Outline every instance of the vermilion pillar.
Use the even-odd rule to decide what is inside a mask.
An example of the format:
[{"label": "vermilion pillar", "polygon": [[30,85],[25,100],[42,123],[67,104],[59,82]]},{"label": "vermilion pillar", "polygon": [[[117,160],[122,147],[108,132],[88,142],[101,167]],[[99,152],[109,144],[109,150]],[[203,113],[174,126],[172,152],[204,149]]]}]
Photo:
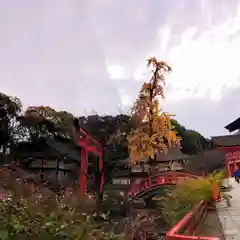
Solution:
[{"label": "vermilion pillar", "polygon": [[87,160],[88,162],[88,153],[84,150],[86,149],[82,149],[81,152],[81,158],[80,162],[81,160],[80,176],[80,190],[82,195],[86,195],[87,193],[87,178],[88,164]]},{"label": "vermilion pillar", "polygon": [[220,188],[219,187],[215,181],[213,181],[212,184],[212,192],[213,190],[212,195],[214,201],[219,201],[221,198],[220,192]]},{"label": "vermilion pillar", "polygon": [[98,178],[99,184],[99,193],[102,193],[103,186],[104,182],[103,165],[103,156],[102,147],[100,143],[89,135],[82,129],[80,128],[78,119],[74,119],[74,125],[76,133],[76,140],[77,144],[81,147],[81,156],[80,163],[81,161],[80,168],[80,194],[84,196],[85,195],[87,194],[87,187],[88,167],[88,156],[90,152],[94,154],[98,157],[97,165],[100,176],[99,180]]}]

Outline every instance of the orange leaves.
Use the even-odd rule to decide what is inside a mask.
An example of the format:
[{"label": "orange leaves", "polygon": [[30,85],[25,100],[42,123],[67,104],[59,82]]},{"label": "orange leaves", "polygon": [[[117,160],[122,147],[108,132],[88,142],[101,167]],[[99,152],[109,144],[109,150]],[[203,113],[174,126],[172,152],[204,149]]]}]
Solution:
[{"label": "orange leaves", "polygon": [[127,139],[129,144],[130,156],[131,159],[133,164],[137,163],[139,160],[143,161],[150,156],[151,156],[153,151],[151,145],[151,140],[148,135],[145,132],[138,128],[139,129],[135,129],[130,135],[129,134]]},{"label": "orange leaves", "polygon": [[148,66],[151,67],[153,75],[148,83],[144,83],[141,88],[138,99],[136,101],[132,109],[132,114],[136,120],[136,128],[128,137],[130,157],[134,163],[150,158],[154,159],[157,153],[162,151],[166,152],[168,148],[173,145],[178,145],[180,140],[176,135],[176,134],[171,123],[172,115],[167,113],[160,113],[160,104],[159,99],[164,99],[164,91],[165,79],[164,74],[171,71],[171,69],[164,61],[159,61],[155,58],[150,58],[148,61]]},{"label": "orange leaves", "polygon": [[172,123],[172,116],[174,115],[167,113],[162,113],[157,119],[159,122],[159,126],[156,126],[157,129],[161,131],[162,136],[168,141],[168,145],[169,147],[173,145],[174,145],[178,146],[180,143],[180,139],[177,135],[173,128]]},{"label": "orange leaves", "polygon": [[173,129],[171,122],[171,118],[167,114],[153,115],[152,125],[149,125],[149,122],[141,122],[137,128],[128,136],[128,140],[130,153],[130,157],[133,163],[139,162],[144,160],[142,159],[148,160],[150,156],[153,160],[158,152],[166,152],[169,147],[174,145],[179,145],[181,139],[177,137],[176,133]]},{"label": "orange leaves", "polygon": [[26,116],[29,116],[47,119],[48,120],[52,120],[56,118],[56,111],[50,107],[48,106],[41,106],[35,107],[37,106],[31,106],[33,107],[28,107],[25,113]]},{"label": "orange leaves", "polygon": [[142,88],[141,92],[148,91],[152,88],[151,84],[149,83],[144,83],[142,87]]},{"label": "orange leaves", "polygon": [[163,61],[159,61],[154,57],[152,57],[148,59],[147,62],[148,62],[147,66],[149,67],[153,67],[153,69],[157,69],[165,71],[170,71],[172,70],[170,66],[166,65],[168,64]]}]

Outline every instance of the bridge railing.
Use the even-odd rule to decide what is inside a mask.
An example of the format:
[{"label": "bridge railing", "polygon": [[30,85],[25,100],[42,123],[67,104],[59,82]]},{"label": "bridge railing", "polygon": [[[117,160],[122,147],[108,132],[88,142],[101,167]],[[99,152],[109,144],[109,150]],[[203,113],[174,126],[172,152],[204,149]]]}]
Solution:
[{"label": "bridge railing", "polygon": [[204,201],[203,201],[190,212],[185,215],[175,226],[166,233],[165,240],[220,240],[220,238],[216,237],[212,237],[194,236],[196,229],[206,215],[208,210],[208,203]]},{"label": "bridge railing", "polygon": [[130,198],[131,197],[136,197],[139,193],[151,188],[161,185],[174,185],[184,180],[189,179],[195,179],[199,177],[191,174],[180,172],[165,172],[167,173],[162,173],[151,176],[147,179],[146,179],[139,183],[133,183],[131,188],[128,194]]}]

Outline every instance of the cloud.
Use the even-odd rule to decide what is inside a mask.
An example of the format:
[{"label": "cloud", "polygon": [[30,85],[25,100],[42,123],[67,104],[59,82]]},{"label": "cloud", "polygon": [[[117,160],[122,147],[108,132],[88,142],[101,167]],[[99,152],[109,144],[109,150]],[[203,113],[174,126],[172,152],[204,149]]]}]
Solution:
[{"label": "cloud", "polygon": [[[0,1],[0,77],[1,90],[8,94],[20,96],[25,106],[43,104],[70,111],[76,114],[86,114],[94,110],[98,112],[107,114],[116,113],[119,106],[129,106],[133,101],[142,83],[147,77],[145,66],[147,57],[154,55],[169,62],[173,67],[173,72],[169,78],[169,84],[167,88],[167,101],[165,106],[167,110],[177,114],[177,118],[186,125],[201,131],[207,135],[220,133],[226,123],[236,117],[238,109],[234,104],[238,94],[239,84],[239,72],[238,68],[239,56],[239,0],[233,0],[177,0],[160,1],[150,0],[134,0],[130,1],[104,0],[84,0],[80,1],[70,0],[35,0],[12,1]],[[232,104],[227,107],[226,103]]]},{"label": "cloud", "polygon": [[219,100],[210,99],[202,97],[203,98],[186,98],[180,101],[175,100],[171,101],[167,101],[164,107],[167,109],[171,109],[172,113],[176,114],[178,121],[182,124],[191,129],[198,130],[207,137],[227,134],[227,132],[224,128],[227,124],[239,117],[240,107],[238,103],[240,101],[240,97],[239,93],[240,91],[240,87],[236,88],[225,88],[222,93],[222,98]]},{"label": "cloud", "polygon": [[107,64],[107,69],[110,79],[115,80],[124,80],[122,79],[127,78],[127,72],[126,74],[125,69],[121,66],[115,65],[111,65],[111,62],[108,66]]}]

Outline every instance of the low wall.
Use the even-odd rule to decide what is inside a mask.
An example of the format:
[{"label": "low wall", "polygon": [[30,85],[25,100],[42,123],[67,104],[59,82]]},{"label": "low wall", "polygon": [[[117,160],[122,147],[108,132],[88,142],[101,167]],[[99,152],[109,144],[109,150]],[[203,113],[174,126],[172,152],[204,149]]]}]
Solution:
[{"label": "low wall", "polygon": [[194,236],[195,232],[195,231],[198,226],[202,221],[206,215],[208,210],[208,203],[207,203],[203,201],[192,211],[187,214],[171,229],[166,233],[165,240],[220,240],[220,238],[216,237],[206,237]]}]

